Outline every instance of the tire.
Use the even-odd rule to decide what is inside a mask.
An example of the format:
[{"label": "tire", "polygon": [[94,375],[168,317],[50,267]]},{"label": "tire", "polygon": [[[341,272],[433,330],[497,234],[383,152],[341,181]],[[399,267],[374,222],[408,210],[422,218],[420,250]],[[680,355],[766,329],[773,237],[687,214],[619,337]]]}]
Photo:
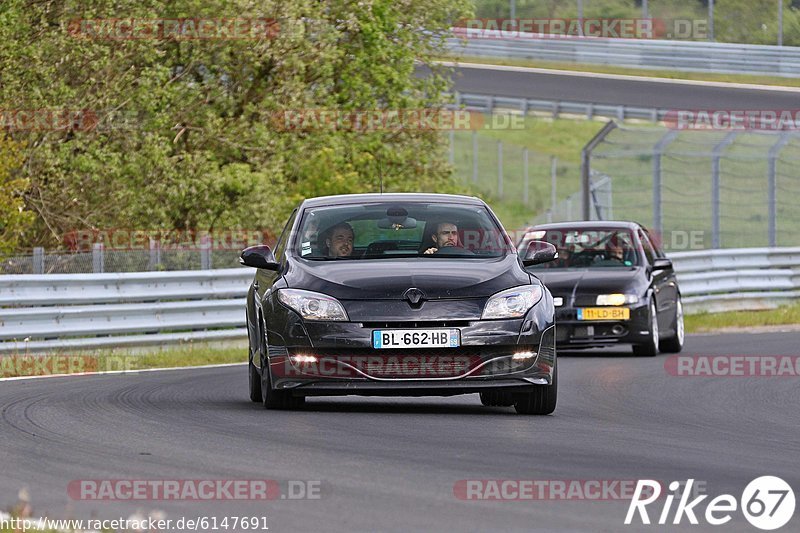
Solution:
[{"label": "tire", "polygon": [[514,405],[515,401],[511,393],[496,391],[489,391],[485,392],[479,392],[481,403],[485,406],[509,407]]},{"label": "tire", "polygon": [[261,400],[265,409],[276,410],[293,409],[301,407],[305,402],[305,397],[293,397],[290,391],[280,391],[272,389],[269,370],[265,363],[262,360],[262,370],[260,379],[261,387]]},{"label": "tire", "polygon": [[650,302],[650,314],[649,327],[650,337],[647,343],[639,344],[635,344],[633,347],[633,352],[635,356],[652,357],[656,356],[659,351],[659,333],[656,307],[655,303],[652,299]]},{"label": "tire", "polygon": [[660,350],[667,353],[679,353],[683,350],[685,335],[684,318],[682,304],[679,296],[676,305],[676,309],[674,321],[674,326],[675,334],[671,337],[667,339],[662,339],[660,343]]},{"label": "tire", "polygon": [[555,409],[557,401],[557,364],[553,371],[553,381],[551,385],[535,385],[531,387],[531,391],[527,393],[518,393],[513,395],[515,401],[514,405],[515,409],[518,414],[533,415],[550,415]]},{"label": "tire", "polygon": [[250,400],[254,402],[262,402],[261,378],[257,370],[252,361],[252,355],[250,355],[248,364],[249,370],[249,392]]}]

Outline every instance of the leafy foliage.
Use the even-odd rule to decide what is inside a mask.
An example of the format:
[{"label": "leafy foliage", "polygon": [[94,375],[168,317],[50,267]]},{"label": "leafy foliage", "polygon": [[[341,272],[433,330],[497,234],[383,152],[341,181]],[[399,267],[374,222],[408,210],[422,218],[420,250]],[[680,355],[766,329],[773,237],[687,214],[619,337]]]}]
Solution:
[{"label": "leafy foliage", "polygon": [[[386,191],[415,190],[456,191],[445,156],[445,138],[437,131],[279,131],[269,121],[274,112],[289,109],[414,109],[440,106],[447,83],[444,69],[431,65],[432,76],[415,77],[415,62],[427,64],[444,50],[442,36],[452,20],[469,15],[467,0],[366,0],[362,2],[301,0],[175,0],[169,3],[153,0],[3,0],[0,10],[0,110],[5,110],[4,127],[22,149],[25,207],[36,215],[26,246],[53,245],[68,231],[93,228],[122,228],[215,230],[225,228],[274,229],[280,226],[294,203],[303,198],[323,194],[378,191],[380,175]],[[75,31],[75,19],[157,19],[183,17],[277,19],[279,31],[272,39],[97,39]],[[68,110],[82,119],[63,127],[23,127],[9,118],[16,110]]]}]

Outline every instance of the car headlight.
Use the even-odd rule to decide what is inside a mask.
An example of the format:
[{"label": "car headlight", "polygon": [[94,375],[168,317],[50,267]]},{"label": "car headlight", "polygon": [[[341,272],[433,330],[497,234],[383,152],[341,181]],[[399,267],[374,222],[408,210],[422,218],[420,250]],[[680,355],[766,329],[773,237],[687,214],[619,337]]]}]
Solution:
[{"label": "car headlight", "polygon": [[517,318],[525,315],[526,312],[541,300],[543,293],[541,286],[537,285],[524,286],[516,287],[499,292],[491,296],[486,304],[481,319]]},{"label": "car headlight", "polygon": [[278,298],[280,302],[297,312],[303,319],[310,320],[333,321],[347,321],[348,317],[341,303],[335,298],[319,293],[296,289],[278,289]]},{"label": "car headlight", "polygon": [[596,305],[603,306],[619,306],[627,304],[636,304],[639,300],[638,296],[634,294],[629,294],[615,293],[613,294],[602,294],[597,296],[596,301]]}]

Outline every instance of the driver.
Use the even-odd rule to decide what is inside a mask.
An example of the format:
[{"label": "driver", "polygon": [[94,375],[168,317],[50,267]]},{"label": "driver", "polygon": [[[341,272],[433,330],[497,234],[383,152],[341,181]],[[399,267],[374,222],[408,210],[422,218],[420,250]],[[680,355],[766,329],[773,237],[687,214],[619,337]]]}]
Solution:
[{"label": "driver", "polygon": [[425,250],[423,254],[435,254],[440,248],[449,247],[458,247],[458,229],[456,225],[451,223],[444,222],[437,224],[436,231],[431,237],[436,246]]},{"label": "driver", "polygon": [[624,252],[622,246],[615,242],[609,244],[607,248],[606,255],[607,259],[616,260],[620,262],[624,262]]},{"label": "driver", "polygon": [[328,251],[328,256],[333,258],[342,257],[348,257],[352,255],[354,242],[354,230],[348,223],[343,222],[336,225],[330,229],[329,237],[325,240]]}]

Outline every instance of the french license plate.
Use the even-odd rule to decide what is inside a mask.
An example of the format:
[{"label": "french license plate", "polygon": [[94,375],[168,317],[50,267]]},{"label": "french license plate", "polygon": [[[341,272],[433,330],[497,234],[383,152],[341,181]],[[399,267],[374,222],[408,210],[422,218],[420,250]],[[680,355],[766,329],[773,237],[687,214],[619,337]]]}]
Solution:
[{"label": "french license plate", "polygon": [[404,330],[395,329],[391,330],[373,330],[372,340],[374,349],[403,348],[431,348],[454,347],[460,346],[460,337],[458,329],[422,329]]},{"label": "french license plate", "polygon": [[577,311],[577,316],[578,320],[630,320],[630,309],[626,308],[579,308]]}]

